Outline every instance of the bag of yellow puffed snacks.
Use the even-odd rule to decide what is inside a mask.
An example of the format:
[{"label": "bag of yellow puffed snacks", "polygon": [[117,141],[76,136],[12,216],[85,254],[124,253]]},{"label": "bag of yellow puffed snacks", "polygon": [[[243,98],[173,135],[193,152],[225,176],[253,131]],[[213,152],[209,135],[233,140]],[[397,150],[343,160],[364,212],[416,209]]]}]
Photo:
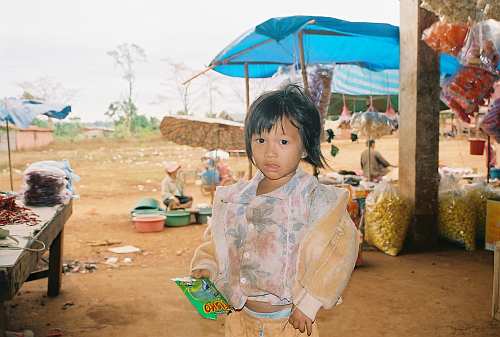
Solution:
[{"label": "bag of yellow puffed snacks", "polygon": [[465,247],[467,251],[475,250],[476,240],[476,213],[470,201],[463,188],[460,187],[458,178],[451,175],[442,175],[440,183],[438,200],[439,204],[438,223],[438,230],[441,237]]},{"label": "bag of yellow puffed snacks", "polygon": [[397,256],[402,249],[411,219],[412,213],[411,207],[408,201],[400,195],[396,188],[388,182],[381,182],[367,198],[366,202],[365,219],[365,238],[368,243],[376,247],[388,255]]}]

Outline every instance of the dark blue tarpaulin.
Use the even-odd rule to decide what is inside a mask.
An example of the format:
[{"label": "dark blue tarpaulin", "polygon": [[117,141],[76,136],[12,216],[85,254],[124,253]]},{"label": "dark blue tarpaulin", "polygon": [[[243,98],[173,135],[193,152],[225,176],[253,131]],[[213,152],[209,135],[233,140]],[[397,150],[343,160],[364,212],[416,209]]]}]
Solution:
[{"label": "dark blue tarpaulin", "polygon": [[[303,44],[305,64],[354,63],[373,70],[394,69],[399,69],[399,28],[393,25],[379,23],[351,22],[328,17],[308,16],[292,16],[288,17],[270,19],[258,25],[237,39],[216,56],[209,65],[217,72],[234,77],[245,77],[244,63],[248,64],[248,74],[250,78],[263,78],[273,76],[281,66],[299,64],[299,31],[303,38]],[[460,65],[454,57],[447,55],[441,55],[441,74],[454,74]]]}]

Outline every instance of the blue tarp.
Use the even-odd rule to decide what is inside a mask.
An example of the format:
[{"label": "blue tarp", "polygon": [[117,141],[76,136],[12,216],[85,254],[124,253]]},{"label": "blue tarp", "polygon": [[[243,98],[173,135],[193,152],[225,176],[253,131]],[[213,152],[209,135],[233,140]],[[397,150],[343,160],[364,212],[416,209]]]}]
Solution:
[{"label": "blue tarp", "polygon": [[[399,27],[389,24],[358,22],[351,22],[328,17],[308,16],[293,16],[287,17],[270,19],[258,25],[238,38],[215,57],[210,64],[217,72],[234,77],[245,77],[244,64],[248,62],[249,78],[263,78],[273,76],[281,66],[299,64],[299,31],[303,32],[303,40],[305,63],[310,64],[353,63],[372,70],[399,69]],[[446,75],[455,73],[459,65],[454,57],[447,55],[441,55],[441,74]]]},{"label": "blue tarp", "polygon": [[28,127],[36,116],[41,114],[58,119],[64,119],[71,111],[71,106],[67,105],[51,104],[46,104],[46,103],[34,100],[26,100],[10,97],[0,101],[0,120],[4,121],[6,120],[19,127],[24,128]]}]

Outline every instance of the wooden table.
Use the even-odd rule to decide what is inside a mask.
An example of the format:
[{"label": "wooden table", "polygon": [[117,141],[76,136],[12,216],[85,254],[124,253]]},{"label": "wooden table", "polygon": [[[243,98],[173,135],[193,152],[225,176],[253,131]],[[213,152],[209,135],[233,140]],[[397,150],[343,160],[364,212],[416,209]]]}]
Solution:
[{"label": "wooden table", "polygon": [[33,207],[32,210],[37,213],[42,221],[39,225],[34,226],[18,225],[8,225],[2,227],[9,230],[11,234],[16,236],[19,241],[19,246],[30,248],[39,248],[40,245],[28,237],[42,241],[49,250],[49,265],[47,270],[35,271],[42,256],[43,252],[34,252],[23,250],[16,250],[0,248],[0,336],[3,336],[7,320],[3,301],[4,302],[12,299],[20,289],[24,282],[38,279],[48,277],[48,296],[53,297],[58,296],[61,285],[63,248],[64,225],[72,213],[72,202],[66,205],[60,205],[52,207]]}]

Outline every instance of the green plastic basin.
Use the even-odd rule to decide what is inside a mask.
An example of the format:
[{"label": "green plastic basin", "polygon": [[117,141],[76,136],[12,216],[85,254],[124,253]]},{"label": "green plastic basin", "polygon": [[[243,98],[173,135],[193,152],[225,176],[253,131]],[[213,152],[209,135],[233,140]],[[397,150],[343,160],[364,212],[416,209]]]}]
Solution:
[{"label": "green plastic basin", "polygon": [[146,209],[153,210],[151,209],[156,210],[160,209],[160,206],[159,201],[154,198],[141,198],[137,203],[134,209],[134,211],[137,210],[142,210]]},{"label": "green plastic basin", "polygon": [[164,214],[166,214],[166,225],[169,227],[176,227],[188,225],[190,224],[190,212],[182,210],[175,210],[173,211],[168,211]]}]

